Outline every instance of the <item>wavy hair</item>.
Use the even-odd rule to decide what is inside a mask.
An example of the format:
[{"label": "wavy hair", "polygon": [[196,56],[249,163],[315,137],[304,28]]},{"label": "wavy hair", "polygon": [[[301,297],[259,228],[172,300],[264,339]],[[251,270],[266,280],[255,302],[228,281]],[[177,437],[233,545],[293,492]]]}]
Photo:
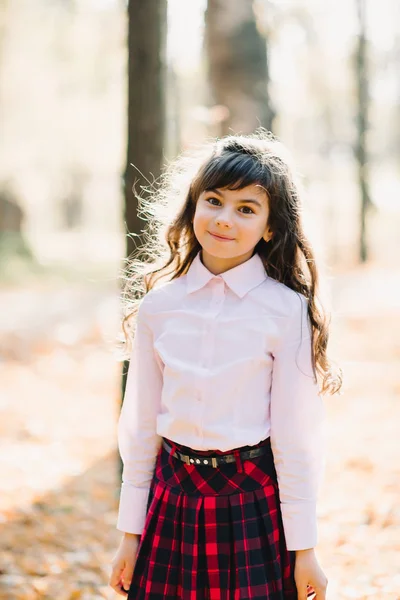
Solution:
[{"label": "wavy hair", "polygon": [[269,276],[307,298],[309,319],[311,324],[314,373],[322,377],[321,393],[328,392],[334,394],[340,390],[342,383],[342,372],[340,368],[334,369],[327,356],[327,348],[330,319],[317,298],[319,276],[312,247],[303,230],[302,219],[301,187],[295,176],[286,148],[273,134],[259,128],[253,135],[231,135],[207,142],[203,145],[181,155],[167,167],[157,184],[143,189],[144,193],[138,196],[138,213],[147,223],[147,229],[142,232],[144,243],[128,258],[123,274],[122,297],[124,312],[122,327],[125,340],[125,358],[129,356],[138,305],[145,294],[155,287],[184,275],[201,247],[194,233],[192,224],[199,195],[207,189],[225,188],[236,190],[255,184],[262,186],[267,193],[269,201],[269,225],[273,233],[272,238],[267,242],[262,238],[255,247]]}]

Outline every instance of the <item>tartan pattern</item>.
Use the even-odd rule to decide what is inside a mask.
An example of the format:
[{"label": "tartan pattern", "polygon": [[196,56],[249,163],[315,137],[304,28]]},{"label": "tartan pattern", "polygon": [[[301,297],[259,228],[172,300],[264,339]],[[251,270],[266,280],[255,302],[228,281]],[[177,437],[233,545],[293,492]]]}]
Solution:
[{"label": "tartan pattern", "polygon": [[[145,526],[141,537],[128,600],[257,600],[298,600],[294,577],[295,552],[286,549],[279,500],[279,492],[270,441],[268,437],[254,447],[265,445],[269,448],[266,454],[241,462],[231,463],[215,468],[205,465],[187,464],[169,455],[162,446],[159,451],[150,488]],[[168,443],[182,452],[204,456],[231,452],[193,450],[165,438]],[[240,450],[251,449],[249,445]]]}]

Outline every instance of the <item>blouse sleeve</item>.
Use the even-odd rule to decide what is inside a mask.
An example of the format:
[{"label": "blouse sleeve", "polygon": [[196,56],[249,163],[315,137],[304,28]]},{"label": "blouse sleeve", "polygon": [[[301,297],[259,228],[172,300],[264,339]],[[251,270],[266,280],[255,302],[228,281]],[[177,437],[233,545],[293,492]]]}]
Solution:
[{"label": "blouse sleeve", "polygon": [[118,423],[118,446],[123,464],[122,479],[117,526],[117,530],[141,535],[144,527],[149,490],[161,438],[156,431],[156,422],[161,402],[162,382],[162,367],[156,356],[153,345],[153,336],[148,324],[145,312],[145,300],[139,307],[123,403]]},{"label": "blouse sleeve", "polygon": [[325,465],[325,409],[318,385],[314,378],[311,351],[311,327],[307,312],[307,299],[302,295],[297,295],[296,303],[279,344],[274,353],[271,393],[271,443],[277,475],[284,532],[288,550],[298,550],[316,547],[317,541],[317,519],[316,512],[317,496]]}]

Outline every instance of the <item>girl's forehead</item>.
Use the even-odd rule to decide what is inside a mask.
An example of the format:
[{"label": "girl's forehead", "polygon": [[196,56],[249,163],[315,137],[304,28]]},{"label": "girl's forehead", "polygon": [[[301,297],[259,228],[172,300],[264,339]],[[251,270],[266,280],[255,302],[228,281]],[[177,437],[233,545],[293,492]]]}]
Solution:
[{"label": "girl's forehead", "polygon": [[212,187],[204,189],[202,193],[216,192],[222,196],[227,196],[244,198],[248,197],[255,196],[262,198],[267,196],[267,192],[261,184],[257,183],[254,183],[239,187],[234,186],[234,187],[227,186],[223,187]]},{"label": "girl's forehead", "polygon": [[272,174],[267,164],[257,159],[253,156],[231,153],[227,153],[220,156],[214,157],[204,165],[193,182],[192,191],[197,198],[203,191],[219,189],[237,191],[254,185],[254,193],[262,195],[262,187],[268,194],[272,181]]}]

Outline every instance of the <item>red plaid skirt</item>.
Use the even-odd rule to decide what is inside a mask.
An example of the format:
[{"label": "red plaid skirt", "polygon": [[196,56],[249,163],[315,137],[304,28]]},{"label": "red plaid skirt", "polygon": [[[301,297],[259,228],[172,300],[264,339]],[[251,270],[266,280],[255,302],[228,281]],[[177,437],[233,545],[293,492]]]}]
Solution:
[{"label": "red plaid skirt", "polygon": [[[295,552],[287,550],[284,535],[276,474],[270,442],[269,437],[254,446],[243,446],[241,450],[267,445],[267,453],[251,459],[214,467],[203,465],[187,464],[172,456],[161,446],[157,458],[149,495],[145,525],[140,541],[128,600],[237,600],[241,599],[286,600],[298,600],[294,577]],[[184,453],[205,456],[212,454],[226,454],[231,452],[194,450],[165,438],[168,443]]]}]

